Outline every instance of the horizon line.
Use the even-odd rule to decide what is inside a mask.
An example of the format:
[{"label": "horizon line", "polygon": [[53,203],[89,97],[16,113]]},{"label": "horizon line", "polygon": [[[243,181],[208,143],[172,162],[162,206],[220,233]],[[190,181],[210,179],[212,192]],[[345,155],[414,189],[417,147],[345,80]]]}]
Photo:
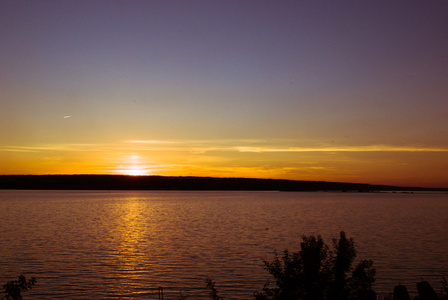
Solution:
[{"label": "horizon line", "polygon": [[413,186],[392,185],[388,184],[376,184],[361,182],[334,181],[318,180],[299,180],[295,179],[273,178],[245,177],[222,177],[214,176],[176,175],[178,176],[168,175],[144,174],[140,175],[122,174],[106,174],[84,173],[74,173],[70,174],[0,174],[0,178],[2,176],[87,176],[128,177],[154,177],[177,178],[194,178],[225,179],[257,180],[276,181],[306,182],[321,183],[336,183],[340,184],[361,185],[375,186],[379,187],[404,188],[426,189],[433,190],[441,190],[448,191],[448,188],[442,187],[435,187]]}]

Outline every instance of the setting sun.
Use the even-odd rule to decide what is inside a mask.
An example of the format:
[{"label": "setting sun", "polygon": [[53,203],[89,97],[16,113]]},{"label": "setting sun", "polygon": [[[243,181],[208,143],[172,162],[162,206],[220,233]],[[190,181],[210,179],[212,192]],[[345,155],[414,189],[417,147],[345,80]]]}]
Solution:
[{"label": "setting sun", "polygon": [[149,171],[146,165],[144,165],[139,155],[132,154],[132,155],[127,156],[124,160],[123,164],[119,167],[118,168],[115,173],[118,174],[125,175],[138,176],[147,175],[151,172]]},{"label": "setting sun", "polygon": [[134,168],[133,169],[123,170],[119,173],[125,175],[139,176],[144,175],[148,175],[149,172],[147,170]]}]

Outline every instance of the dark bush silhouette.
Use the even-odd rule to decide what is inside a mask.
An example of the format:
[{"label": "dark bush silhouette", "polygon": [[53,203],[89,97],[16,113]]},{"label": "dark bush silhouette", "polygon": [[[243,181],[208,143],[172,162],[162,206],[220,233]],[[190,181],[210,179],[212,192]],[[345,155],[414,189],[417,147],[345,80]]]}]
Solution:
[{"label": "dark bush silhouette", "polygon": [[223,298],[218,295],[218,292],[215,286],[215,282],[213,282],[208,276],[205,281],[206,283],[206,285],[210,292],[210,295],[211,299],[216,300],[222,300]]},{"label": "dark bush silhouette", "polygon": [[349,281],[349,286],[350,290],[355,291],[355,294],[360,298],[364,299],[364,298],[368,299],[372,298],[372,287],[375,280],[376,271],[373,265],[373,260],[361,260],[352,272],[352,276]]},{"label": "dark bush silhouette", "polygon": [[333,244],[335,251],[335,256],[333,259],[333,279],[329,291],[328,295],[328,299],[334,300],[347,299],[350,291],[348,286],[348,282],[346,277],[346,273],[350,271],[352,263],[356,256],[356,251],[354,247],[353,239],[347,239],[345,233],[341,231],[339,240],[333,239]]},{"label": "dark bush silhouette", "polygon": [[406,286],[402,285],[398,285],[394,287],[393,300],[410,300],[410,297],[408,292]]},{"label": "dark bush silhouette", "polygon": [[429,283],[430,282],[424,281],[422,281],[417,283],[417,288],[419,296],[421,300],[437,300],[439,299],[437,295]]},{"label": "dark bush silhouette", "polygon": [[269,280],[265,285],[262,292],[255,292],[255,300],[289,300],[293,299],[304,300],[322,300],[369,299],[376,298],[375,294],[371,289],[375,279],[376,271],[371,260],[362,260],[355,268],[351,274],[352,264],[356,256],[353,239],[348,239],[342,230],[339,239],[333,239],[334,251],[331,252],[320,236],[303,236],[299,252],[290,253],[286,249],[281,259],[276,251],[272,262],[264,261],[266,269],[275,280],[274,287]]},{"label": "dark bush silhouette", "polygon": [[5,300],[20,300],[22,299],[21,292],[32,288],[36,283],[36,279],[34,278],[27,280],[25,276],[21,274],[18,278],[18,280],[14,280],[7,283],[3,286],[4,290],[5,296],[0,299]]},{"label": "dark bush silhouette", "polygon": [[444,299],[448,299],[448,283],[445,277],[442,277],[442,281],[440,283],[442,284],[441,291],[442,296],[444,296],[443,300]]}]

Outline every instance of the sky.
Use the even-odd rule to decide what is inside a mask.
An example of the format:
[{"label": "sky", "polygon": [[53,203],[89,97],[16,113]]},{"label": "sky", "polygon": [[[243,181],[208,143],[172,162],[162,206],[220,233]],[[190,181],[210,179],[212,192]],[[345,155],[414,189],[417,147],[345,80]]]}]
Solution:
[{"label": "sky", "polygon": [[228,0],[224,1],[194,0],[142,1],[0,0],[0,174],[112,174],[270,178],[331,181],[448,188],[448,1],[385,1],[300,1]]}]

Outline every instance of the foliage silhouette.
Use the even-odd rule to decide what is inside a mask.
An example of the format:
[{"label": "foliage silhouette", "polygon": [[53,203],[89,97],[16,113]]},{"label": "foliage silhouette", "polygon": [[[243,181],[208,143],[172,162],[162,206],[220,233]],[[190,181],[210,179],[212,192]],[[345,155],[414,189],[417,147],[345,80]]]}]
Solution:
[{"label": "foliage silhouette", "polygon": [[218,292],[215,286],[215,282],[214,282],[208,277],[207,276],[205,280],[208,290],[209,288],[210,294],[211,299],[216,300],[222,300],[223,298],[218,295]]},{"label": "foliage silhouette", "polygon": [[406,286],[400,284],[394,287],[393,297],[393,300],[410,300],[410,297],[407,289]]},{"label": "foliage silhouette", "polygon": [[372,289],[372,287],[375,281],[376,270],[373,266],[373,260],[361,260],[353,271],[352,276],[349,282],[350,289],[359,293],[363,293]]},{"label": "foliage silhouette", "polygon": [[417,283],[417,288],[420,299],[425,300],[438,300],[439,298],[429,283],[430,282],[424,281],[422,281]]},{"label": "foliage silhouette", "polygon": [[445,297],[444,299],[448,299],[448,283],[445,277],[443,275],[442,280],[440,283],[442,284],[441,291],[441,295]]},{"label": "foliage silhouette", "polygon": [[293,299],[304,300],[336,300],[372,298],[375,294],[371,289],[374,282],[376,271],[371,260],[361,260],[352,272],[352,264],[356,256],[356,251],[353,240],[346,237],[345,232],[341,231],[339,239],[333,239],[334,251],[329,251],[329,247],[325,244],[320,236],[303,236],[300,246],[300,251],[291,253],[286,249],[281,259],[276,251],[272,262],[264,261],[266,269],[275,280],[274,287],[269,280],[264,286],[262,292],[254,292],[255,300],[289,300]]},{"label": "foliage silhouette", "polygon": [[36,283],[36,279],[32,277],[31,279],[27,280],[25,276],[21,274],[18,278],[18,280],[14,280],[7,283],[3,286],[4,290],[4,294],[5,292],[7,294],[0,299],[4,300],[20,300],[22,299],[21,292],[32,288]]}]

